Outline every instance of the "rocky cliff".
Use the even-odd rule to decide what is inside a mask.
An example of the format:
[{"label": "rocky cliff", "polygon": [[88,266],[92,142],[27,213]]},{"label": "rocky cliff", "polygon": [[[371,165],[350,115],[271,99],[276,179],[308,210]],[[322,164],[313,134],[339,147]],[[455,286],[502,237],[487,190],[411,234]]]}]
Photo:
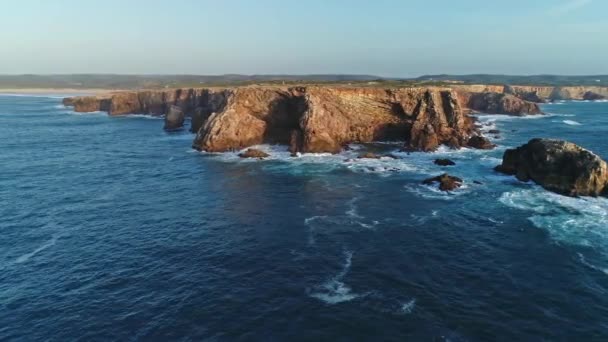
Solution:
[{"label": "rocky cliff", "polygon": [[111,115],[138,113],[154,115],[166,115],[170,109],[179,110],[186,116],[192,118],[191,130],[197,133],[193,145],[195,149],[217,152],[239,149],[261,143],[274,143],[289,144],[292,152],[339,152],[346,143],[380,141],[405,141],[405,149],[431,151],[443,144],[456,148],[463,146],[474,146],[468,143],[477,133],[472,120],[466,113],[470,110],[520,115],[540,112],[537,105],[510,95],[491,93],[492,87],[476,89],[485,92],[477,93],[438,87],[426,88],[400,88],[396,89],[337,87],[268,87],[258,86],[224,89],[183,89],[113,93],[104,96],[67,98],[63,101],[79,112],[106,111]]},{"label": "rocky cliff", "polygon": [[502,86],[494,85],[454,85],[453,88],[460,91],[475,93],[489,92],[496,93],[503,93],[513,95],[527,101],[537,102],[541,102],[559,100],[585,100],[585,93],[594,93],[604,98],[608,98],[608,87],[592,86],[566,86],[562,87],[544,86],[528,86],[506,85]]}]

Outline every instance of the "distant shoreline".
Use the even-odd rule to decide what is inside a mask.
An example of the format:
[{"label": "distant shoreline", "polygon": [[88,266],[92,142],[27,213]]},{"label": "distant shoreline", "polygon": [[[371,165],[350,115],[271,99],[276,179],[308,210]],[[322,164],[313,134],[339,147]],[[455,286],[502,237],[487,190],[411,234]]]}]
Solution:
[{"label": "distant shoreline", "polygon": [[120,89],[85,89],[63,88],[0,88],[0,94],[60,94],[72,94],[93,95],[103,93],[108,93],[114,91],[120,91]]}]

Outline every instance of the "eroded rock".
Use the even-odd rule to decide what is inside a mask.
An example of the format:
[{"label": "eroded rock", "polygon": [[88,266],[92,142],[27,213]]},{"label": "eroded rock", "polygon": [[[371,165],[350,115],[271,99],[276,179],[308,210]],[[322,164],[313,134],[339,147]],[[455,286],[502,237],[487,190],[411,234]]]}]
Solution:
[{"label": "eroded rock", "polygon": [[423,181],[423,184],[428,185],[432,185],[438,182],[440,191],[452,191],[462,186],[463,180],[457,177],[451,176],[446,173],[436,177],[429,178]]},{"label": "eroded rock", "polygon": [[591,91],[587,91],[589,92],[585,92],[583,96],[583,100],[593,101],[602,100],[606,99],[606,97]]},{"label": "eroded rock", "polygon": [[164,129],[169,131],[173,130],[177,130],[183,128],[185,117],[184,113],[181,108],[176,106],[172,106],[168,113],[166,114],[165,119]]},{"label": "eroded rock", "polygon": [[470,93],[465,96],[468,108],[477,112],[492,114],[506,114],[518,116],[543,114],[537,103],[530,102],[509,94],[484,92],[486,93]]},{"label": "eroded rock", "polygon": [[262,159],[271,156],[267,153],[258,149],[255,149],[251,148],[249,149],[248,149],[244,152],[240,153],[238,156],[242,158],[257,158]]},{"label": "eroded rock", "polygon": [[502,164],[496,167],[497,171],[511,175],[515,175],[519,181],[527,181],[531,180],[551,191],[570,196],[593,196],[606,195],[608,188],[608,167],[605,161],[595,154],[572,143],[560,140],[546,139],[532,139],[526,144],[515,149],[510,149],[505,152]]},{"label": "eroded rock", "polygon": [[467,146],[472,148],[479,149],[489,150],[494,148],[497,146],[493,144],[485,137],[479,135],[475,135],[470,138],[467,143]]},{"label": "eroded rock", "polygon": [[434,164],[441,166],[453,166],[457,164],[453,161],[449,159],[436,159],[434,162]]}]

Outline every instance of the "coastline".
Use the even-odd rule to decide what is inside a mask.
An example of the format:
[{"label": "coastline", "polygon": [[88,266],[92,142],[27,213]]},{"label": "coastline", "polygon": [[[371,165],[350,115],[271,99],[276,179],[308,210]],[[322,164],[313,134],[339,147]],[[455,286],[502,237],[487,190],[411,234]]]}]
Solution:
[{"label": "coastline", "polygon": [[33,94],[38,95],[61,94],[65,94],[94,95],[113,92],[116,91],[121,91],[121,89],[95,89],[65,88],[0,88],[0,94]]}]

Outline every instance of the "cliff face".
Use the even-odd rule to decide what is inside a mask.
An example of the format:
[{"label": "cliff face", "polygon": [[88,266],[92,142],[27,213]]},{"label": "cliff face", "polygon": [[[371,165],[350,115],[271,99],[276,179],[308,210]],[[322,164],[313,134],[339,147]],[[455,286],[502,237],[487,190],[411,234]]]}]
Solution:
[{"label": "cliff face", "polygon": [[[468,109],[514,114],[537,113],[539,107],[510,95],[456,91],[449,88],[404,88],[396,89],[329,87],[300,87],[286,88],[261,86],[226,89],[183,89],[156,91],[122,92],[99,97],[78,97],[65,100],[66,105],[73,105],[76,111],[106,111],[111,115],[138,113],[157,115],[167,114],[170,108],[177,108],[192,119],[192,131],[197,133],[192,147],[201,150],[217,152],[239,149],[261,143],[274,143],[289,144],[292,152],[339,152],[346,143],[380,141],[406,141],[405,149],[431,151],[443,144],[456,148],[467,145],[470,138],[476,134],[472,119],[465,114]],[[491,87],[476,90],[492,91]]]},{"label": "cliff face", "polygon": [[597,94],[603,97],[608,97],[608,87],[590,86],[567,86],[563,87],[543,86],[513,86],[507,85],[503,86],[491,85],[454,85],[453,88],[465,92],[479,93],[486,92],[511,94],[525,100],[535,102],[540,102],[556,100],[583,100],[585,93],[589,92]]},{"label": "cliff face", "polygon": [[460,95],[463,102],[470,109],[477,112],[492,114],[506,114],[519,116],[541,114],[541,110],[538,104],[528,101],[523,100],[516,96],[503,93],[464,93]]},{"label": "cliff face", "polygon": [[265,142],[289,144],[291,152],[324,152],[335,153],[340,151],[344,144],[355,142],[388,141],[406,141],[409,149],[430,151],[442,144],[458,147],[465,145],[468,138],[474,130],[472,120],[465,115],[455,94],[450,89],[405,89],[393,90],[366,88],[334,88],[312,87],[310,88],[268,89],[243,88],[235,90],[230,96],[223,111],[212,114],[199,131],[193,144],[196,149],[216,152],[237,149]]}]

